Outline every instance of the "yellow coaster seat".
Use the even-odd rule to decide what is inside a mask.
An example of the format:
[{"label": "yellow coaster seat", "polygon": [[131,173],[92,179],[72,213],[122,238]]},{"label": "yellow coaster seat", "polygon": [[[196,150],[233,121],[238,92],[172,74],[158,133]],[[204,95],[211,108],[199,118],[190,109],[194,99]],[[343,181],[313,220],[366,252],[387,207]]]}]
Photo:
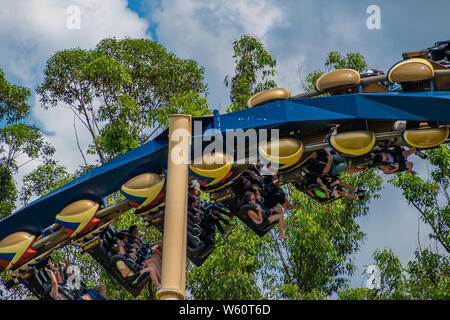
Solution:
[{"label": "yellow coaster seat", "polygon": [[291,95],[289,90],[288,89],[280,88],[274,88],[276,89],[271,89],[260,92],[254,95],[248,100],[247,105],[250,108],[268,103],[280,100],[285,100],[290,99]]},{"label": "yellow coaster seat", "polygon": [[210,193],[210,196],[214,193],[225,188],[231,184],[237,179],[238,179],[243,172],[248,169],[249,165],[250,164],[234,164],[231,169],[230,173],[220,182],[212,186],[206,187],[201,185],[200,187],[201,191],[205,192]]},{"label": "yellow coaster seat", "polygon": [[140,209],[160,200],[164,196],[163,189],[165,185],[165,179],[164,177],[154,173],[144,173],[133,178],[128,181],[121,187],[121,191],[122,195],[129,200],[131,205],[137,209]]},{"label": "yellow coaster seat", "polygon": [[96,226],[100,219],[96,218],[95,215],[99,207],[99,204],[93,201],[89,200],[79,200],[65,207],[61,212],[57,214],[54,222],[61,225],[65,228],[65,232],[72,238],[81,233],[83,233],[91,229]]},{"label": "yellow coaster seat", "polygon": [[408,145],[412,147],[423,149],[436,147],[445,142],[449,136],[449,131],[450,131],[448,127],[442,127],[440,128],[416,129],[405,130],[402,134],[402,138],[404,142]]},{"label": "yellow coaster seat", "polygon": [[359,72],[355,70],[351,69],[337,69],[339,70],[334,70],[323,75],[315,82],[314,87],[316,91],[325,91],[347,87],[352,87],[359,86],[361,79]]},{"label": "yellow coaster seat", "polygon": [[355,157],[364,155],[368,153],[372,150],[375,145],[376,141],[376,137],[375,133],[368,131],[361,130],[363,131],[355,131],[345,132],[333,135],[329,138],[329,144],[340,154],[345,157]]},{"label": "yellow coaster seat", "polygon": [[304,146],[302,142],[298,140],[291,138],[281,138],[283,139],[274,140],[267,142],[263,142],[259,144],[258,148],[258,152],[260,161],[265,163],[279,170],[285,170],[297,164],[301,160],[304,150]]},{"label": "yellow coaster seat", "polygon": [[6,237],[0,241],[0,270],[9,270],[13,265],[18,264],[20,265],[22,261],[26,261],[36,254],[36,251],[31,249],[31,245],[35,239],[35,236],[30,234],[26,232],[16,232]]},{"label": "yellow coaster seat", "polygon": [[387,76],[389,81],[394,83],[395,82],[401,83],[404,82],[415,82],[432,79],[434,76],[434,67],[428,60],[420,58],[413,58],[404,60],[397,63],[388,70]]},{"label": "yellow coaster seat", "polygon": [[189,170],[191,174],[195,177],[201,186],[205,187],[209,187],[223,182],[227,179],[232,175],[232,169],[234,161],[232,157],[226,153],[218,152],[213,152],[213,153],[205,155],[200,159],[195,159],[189,166]]}]

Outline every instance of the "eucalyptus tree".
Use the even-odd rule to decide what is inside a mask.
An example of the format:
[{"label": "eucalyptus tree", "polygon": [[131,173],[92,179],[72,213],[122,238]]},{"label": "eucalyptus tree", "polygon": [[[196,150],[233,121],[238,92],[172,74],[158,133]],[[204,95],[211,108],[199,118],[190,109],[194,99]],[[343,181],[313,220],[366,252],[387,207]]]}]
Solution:
[{"label": "eucalyptus tree", "polygon": [[276,73],[275,68],[277,63],[275,58],[266,50],[262,42],[254,36],[245,34],[233,42],[233,48],[235,63],[235,75],[231,78],[227,75],[224,80],[225,85],[230,88],[230,98],[231,104],[226,111],[235,111],[245,108],[248,99],[253,95],[264,90],[276,87],[276,83],[272,78]]},{"label": "eucalyptus tree", "polygon": [[318,69],[313,70],[312,72],[308,73],[305,79],[305,83],[303,83],[303,87],[305,91],[313,91],[315,82],[324,74],[333,70],[341,69],[345,68],[349,69],[353,69],[359,72],[362,72],[366,70],[368,66],[363,56],[358,52],[350,52],[345,54],[345,55],[337,51],[332,51],[327,54],[325,65],[325,71]]},{"label": "eucalyptus tree", "polygon": [[194,61],[181,59],[169,52],[159,43],[143,39],[126,39],[120,40],[110,38],[102,40],[92,51],[78,48],[59,51],[48,60],[44,72],[44,80],[37,90],[43,108],[57,107],[59,104],[68,106],[83,124],[91,136],[91,144],[87,152],[97,155],[100,163],[104,163],[142,144],[152,137],[156,130],[166,125],[160,121],[172,107],[172,99],[189,91],[201,95],[206,95],[207,87],[204,81],[204,69]]}]

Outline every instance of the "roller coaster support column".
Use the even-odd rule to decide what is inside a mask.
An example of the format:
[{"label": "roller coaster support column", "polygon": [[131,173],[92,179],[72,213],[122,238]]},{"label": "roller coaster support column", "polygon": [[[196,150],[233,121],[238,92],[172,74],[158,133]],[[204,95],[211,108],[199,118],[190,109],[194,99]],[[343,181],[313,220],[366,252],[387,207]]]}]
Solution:
[{"label": "roller coaster support column", "polygon": [[163,247],[161,288],[156,294],[157,300],[184,300],[185,296],[186,249],[187,213],[188,171],[189,152],[191,141],[191,115],[169,115],[169,142],[167,176],[166,200]]}]

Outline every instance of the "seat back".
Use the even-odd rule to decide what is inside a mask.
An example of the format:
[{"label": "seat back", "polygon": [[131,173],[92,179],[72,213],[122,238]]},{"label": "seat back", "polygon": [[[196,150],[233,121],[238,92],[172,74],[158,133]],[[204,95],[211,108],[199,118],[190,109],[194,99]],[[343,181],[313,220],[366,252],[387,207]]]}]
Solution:
[{"label": "seat back", "polygon": [[248,204],[244,204],[239,207],[238,213],[237,211],[236,216],[255,232],[258,236],[263,237],[277,222],[269,223],[268,220],[269,212],[262,205],[262,211],[263,221],[261,224],[257,224],[248,216],[247,211],[250,210],[256,210],[255,206]]}]

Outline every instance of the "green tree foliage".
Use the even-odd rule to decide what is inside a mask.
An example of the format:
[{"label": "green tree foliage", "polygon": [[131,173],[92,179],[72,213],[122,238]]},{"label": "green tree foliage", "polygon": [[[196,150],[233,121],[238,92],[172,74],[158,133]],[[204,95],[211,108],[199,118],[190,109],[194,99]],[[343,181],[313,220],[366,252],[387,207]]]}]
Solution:
[{"label": "green tree foliage", "polygon": [[367,191],[367,196],[362,200],[341,199],[326,205],[322,205],[291,187],[290,200],[301,208],[291,211],[287,215],[286,223],[293,227],[288,230],[289,241],[281,242],[275,237],[271,238],[265,251],[265,261],[273,261],[272,265],[265,269],[264,284],[274,297],[292,299],[312,299],[323,298],[333,294],[346,285],[348,277],[353,275],[355,267],[351,259],[352,255],[358,251],[365,235],[356,221],[358,217],[367,215],[371,198],[377,198],[381,189],[381,179],[375,172],[371,171],[350,176],[345,176],[345,181],[356,188],[364,187]]},{"label": "green tree foliage", "polygon": [[212,111],[209,108],[208,102],[206,97],[202,97],[196,92],[191,92],[187,91],[177,96],[172,97],[168,105],[168,108],[163,109],[158,115],[158,122],[161,126],[168,127],[169,125],[169,120],[168,118],[170,114],[190,114],[194,117],[199,117],[208,115],[212,115]]},{"label": "green tree foliage", "polygon": [[389,180],[392,184],[401,189],[406,200],[412,206],[420,213],[420,219],[431,227],[432,231],[429,237],[438,240],[448,253],[450,253],[450,200],[448,192],[448,188],[450,184],[449,174],[450,162],[450,149],[448,145],[442,145],[441,147],[426,151],[429,162],[433,167],[430,176],[426,181],[417,175],[404,174],[396,174],[393,178]]},{"label": "green tree foliage", "polygon": [[317,69],[309,73],[306,77],[305,82],[306,82],[303,86],[305,91],[314,91],[314,85],[317,80],[324,74],[333,70],[342,69],[344,68],[353,69],[359,72],[365,71],[368,66],[363,56],[359,52],[353,53],[347,53],[344,57],[344,55],[336,51],[332,51],[328,53],[325,64],[325,72]]},{"label": "green tree foliage", "polygon": [[404,284],[406,279],[404,274],[404,270],[400,261],[393,251],[389,249],[385,249],[383,250],[376,250],[373,255],[376,264],[380,270],[381,281],[379,289],[375,289],[378,296],[383,299],[391,298],[396,300],[405,298],[404,293]]},{"label": "green tree foliage", "polygon": [[[40,101],[45,108],[54,107],[59,103],[67,104],[90,132],[92,140],[89,152],[97,155],[101,164],[146,142],[157,131],[150,132],[150,128],[163,128],[165,124],[160,121],[173,107],[172,100],[188,91],[199,95],[207,93],[207,87],[204,83],[204,69],[194,61],[180,59],[156,42],[148,40],[127,39],[121,40],[111,38],[102,40],[94,50],[71,49],[58,52],[49,59],[44,72],[45,78],[37,92],[40,96]],[[200,113],[192,105],[190,111]]]},{"label": "green tree foliage", "polygon": [[20,123],[18,124],[12,124],[0,129],[0,135],[1,150],[3,154],[1,160],[5,167],[15,173],[23,164],[18,163],[18,159],[26,157],[32,159],[36,159],[40,157],[47,158],[53,155],[55,150],[45,139],[41,131],[36,127]]},{"label": "green tree foliage", "polygon": [[[240,222],[236,221],[237,225],[229,239],[223,239],[220,235],[216,235],[216,248],[201,267],[196,267],[188,263],[187,282],[187,288],[191,298],[200,300],[213,299],[259,299],[265,297],[260,288],[260,271],[264,266],[264,252],[266,245],[267,237],[261,239]],[[234,111],[245,107],[248,99],[254,94],[263,90],[276,87],[275,82],[269,78],[275,74],[276,61],[264,48],[263,44],[253,36],[244,35],[233,43],[234,55],[236,63],[236,74],[231,80],[228,75],[225,79],[225,83],[230,89],[231,106],[226,111]]]},{"label": "green tree foliage", "polygon": [[[0,219],[8,215],[14,210],[17,197],[17,189],[13,177],[13,173],[18,169],[17,158],[18,154],[24,152],[34,154],[32,147],[27,140],[26,133],[30,134],[33,130],[29,127],[24,125],[14,125],[14,123],[25,118],[28,114],[30,108],[27,101],[30,95],[29,89],[20,86],[14,85],[7,81],[4,72],[0,66],[0,120],[4,126],[0,130]],[[21,136],[13,137],[16,132]]]},{"label": "green tree foliage", "polygon": [[[16,202],[18,198],[18,193],[16,184],[14,177],[22,166],[33,160],[48,160],[54,153],[54,148],[47,143],[42,133],[37,127],[18,122],[28,117],[30,107],[27,102],[30,95],[30,89],[11,84],[7,81],[1,67],[0,69],[0,120],[2,123],[0,130],[0,220],[11,214],[16,207]],[[23,287],[18,288],[10,290],[3,295],[1,291],[2,299],[15,299],[32,298]],[[6,275],[2,273],[1,278],[6,281]]]},{"label": "green tree foliage", "polygon": [[236,63],[235,74],[231,79],[228,75],[224,81],[225,85],[230,88],[230,98],[231,104],[226,111],[231,112],[245,108],[248,99],[253,95],[264,90],[276,87],[276,83],[271,78],[275,73],[276,61],[264,47],[262,43],[256,37],[249,35],[244,35],[233,42],[234,58]]},{"label": "green tree foliage", "polygon": [[[367,215],[371,198],[378,198],[382,180],[375,171],[371,170],[367,172],[353,175],[342,175],[342,179],[354,187],[367,189],[367,195],[364,200],[351,200],[345,199],[323,206],[317,203],[303,194],[291,188],[290,195],[290,201],[300,206],[299,210],[292,211],[287,214],[287,223],[294,227],[288,231],[290,240],[282,243],[275,237],[271,238],[267,245],[265,261],[272,261],[264,267],[263,282],[270,295],[278,298],[299,299],[321,299],[331,295],[347,285],[347,278],[354,273],[355,267],[350,257],[359,250],[361,243],[365,236],[356,221],[357,217]],[[367,66],[363,58],[358,54],[349,54],[345,57],[336,52],[330,52],[325,63],[328,71],[334,68],[351,67],[359,71],[364,70]],[[323,74],[319,69],[307,75],[307,90],[312,89],[317,78]]]},{"label": "green tree foliage", "polygon": [[279,240],[276,230],[271,230],[267,235],[261,238],[243,224],[239,224],[228,239],[223,239],[220,235],[216,236],[216,248],[201,267],[190,266],[187,275],[189,292],[193,299],[265,299],[269,298],[284,299],[324,299],[346,286],[348,277],[354,273],[355,267],[350,257],[359,250],[362,241],[365,236],[356,221],[357,217],[367,215],[371,198],[376,198],[381,188],[381,179],[373,170],[365,173],[345,177],[346,181],[356,187],[365,187],[369,194],[365,199],[352,201],[345,198],[328,205],[320,205],[302,193],[292,188],[287,188],[290,201],[301,207],[297,210],[286,212],[286,221],[293,228],[286,230],[290,240]]},{"label": "green tree foliage", "polygon": [[[167,116],[172,113],[187,113],[197,117],[211,113],[206,99],[207,87],[204,83],[204,69],[194,61],[180,59],[156,42],[145,40],[126,39],[122,40],[112,39],[103,39],[94,50],[69,49],[58,52],[49,59],[44,72],[45,78],[38,90],[43,107],[50,108],[62,103],[67,104],[90,133],[92,140],[88,153],[97,154],[100,164],[139,146],[151,138],[157,130],[168,126]],[[63,167],[51,162],[50,166],[42,166],[27,177],[30,187],[22,191],[23,198],[31,194],[36,194],[50,191],[40,187],[51,181],[54,186],[69,178]],[[155,241],[161,239],[161,235],[155,229],[147,230],[141,221],[133,214],[133,209],[116,219],[114,226],[119,229],[124,229],[133,223],[138,225],[148,241]],[[132,296],[102,272],[98,280],[107,284],[109,297],[115,299],[132,299]],[[144,290],[138,299],[154,298],[154,289],[149,286],[149,290]],[[85,164],[75,175],[89,171],[94,166]],[[110,205],[120,199],[121,195],[114,195],[110,200]]]},{"label": "green tree foliage", "polygon": [[55,189],[69,182],[73,179],[73,175],[69,174],[64,166],[58,165],[57,161],[53,160],[48,160],[31,172],[25,175],[23,179],[23,186],[20,193],[20,199],[24,205],[27,205],[32,196],[40,197],[45,195]]},{"label": "green tree foliage", "polygon": [[4,164],[0,164],[0,220],[11,214],[15,207],[15,201],[18,197],[17,190],[11,171],[7,169]]},{"label": "green tree foliage", "polygon": [[[58,103],[62,103],[70,107],[74,113],[87,129],[91,135],[94,144],[98,135],[98,126],[96,122],[96,111],[93,105],[94,97],[94,93],[87,76],[88,71],[88,67],[95,58],[96,54],[91,50],[77,49],[59,51],[48,60],[44,72],[44,81],[37,89],[42,107],[47,109],[50,107],[56,107]],[[102,164],[106,162],[104,155],[100,151],[97,145],[95,149]]]},{"label": "green tree foliage", "polygon": [[[378,269],[379,272],[375,273],[373,279],[369,277],[368,281],[376,280],[373,284],[373,289],[367,288],[345,288],[339,292],[338,299],[345,300],[375,300],[398,299],[407,299],[404,293],[406,277],[404,271],[404,269],[400,261],[391,249],[385,249],[383,250],[376,250],[373,254],[374,264]],[[375,277],[379,277],[379,279],[375,279]]]},{"label": "green tree foliage", "polygon": [[450,300],[450,264],[448,256],[438,254],[431,251],[432,250],[425,249],[424,251],[415,251],[415,259],[409,262],[408,263],[407,272],[408,276],[407,285],[407,291],[412,299],[425,300]]},{"label": "green tree foliage", "polygon": [[27,103],[27,99],[29,98],[30,94],[30,89],[12,84],[6,80],[5,75],[1,67],[0,68],[0,121],[6,120],[8,124],[13,123],[25,118],[28,115],[30,107]]},{"label": "green tree foliage", "polygon": [[433,252],[428,249],[415,251],[414,259],[408,262],[406,268],[402,266],[401,262],[392,250],[388,249],[376,250],[373,255],[375,265],[379,268],[380,286],[372,289],[368,288],[347,288],[340,291],[338,297],[342,300],[448,300],[450,296],[450,265],[447,257]]},{"label": "green tree foliage", "polygon": [[[322,206],[291,186],[284,187],[289,199],[300,208],[286,212],[286,223],[293,227],[286,232],[290,240],[281,240],[273,229],[264,237],[259,237],[239,221],[228,240],[216,235],[216,248],[200,268],[188,263],[187,286],[190,298],[197,299],[325,299],[338,292],[340,299],[448,299],[449,285],[448,258],[428,250],[418,251],[405,269],[391,250],[376,251],[373,256],[382,273],[381,289],[348,289],[348,277],[354,274],[356,268],[351,258],[359,249],[365,236],[356,219],[367,214],[371,200],[379,196],[382,179],[374,169],[363,173],[342,176],[343,180],[354,187],[367,189],[366,198],[359,200],[342,199]],[[92,138],[88,152],[96,154],[101,164],[138,146],[150,139],[159,128],[166,128],[168,115],[174,113],[187,113],[197,116],[210,114],[206,97],[207,87],[204,81],[204,69],[194,61],[180,59],[157,43],[148,40],[116,39],[103,39],[94,50],[70,49],[57,52],[47,61],[43,82],[37,91],[44,109],[66,104],[85,126]],[[86,163],[74,174],[69,174],[63,166],[50,159],[54,150],[46,144],[36,127],[12,125],[2,129],[2,160],[0,164],[1,186],[0,210],[8,210],[18,196],[11,173],[19,167],[16,155],[23,154],[31,158],[44,157],[44,163],[24,177],[24,187],[20,195],[22,201],[27,202],[33,196],[41,196],[95,167]],[[406,174],[395,175],[390,182],[402,189],[407,200],[420,212],[422,219],[432,227],[432,236],[448,250],[448,185],[449,151],[447,146],[427,152],[434,169],[428,181]],[[275,74],[276,61],[254,36],[244,35],[233,43],[236,64],[235,77],[225,77],[225,85],[230,88],[231,111],[242,109],[252,95],[263,90],[277,87],[272,78]],[[92,285],[101,282],[106,283],[109,299],[135,299],[107,275],[91,257],[66,246],[51,255],[58,261],[68,260],[80,266],[83,280]],[[342,68],[351,68],[361,72],[368,67],[360,53],[341,54],[334,51],[328,54],[325,64],[326,72]],[[21,106],[20,97],[27,97],[27,90],[7,89],[0,74],[0,115],[13,122],[15,114],[1,109],[5,106]],[[132,209],[114,221],[115,228],[124,229],[136,223],[149,243],[161,239],[161,234],[154,228],[147,228]],[[324,72],[316,70],[307,76],[305,89],[312,90],[314,83]],[[154,286],[150,285],[137,299],[154,299]],[[122,198],[116,193],[109,200],[110,205]],[[5,92],[13,92],[11,99],[4,98]]]},{"label": "green tree foliage", "polygon": [[246,227],[241,224],[236,226],[231,235],[226,240],[219,235],[216,236],[217,243],[216,248],[201,267],[196,267],[188,263],[187,282],[187,287],[192,299],[197,300],[246,300],[250,299],[254,300],[261,299],[262,295],[258,283],[258,270],[262,267],[263,263],[261,257],[264,249],[263,240]]},{"label": "green tree foliage", "polygon": [[[349,277],[354,273],[355,267],[351,259],[352,255],[358,251],[365,235],[356,222],[357,218],[367,214],[371,199],[379,196],[382,180],[375,170],[354,175],[343,175],[343,179],[352,186],[367,189],[367,197],[362,200],[353,200],[343,199],[327,205],[321,205],[292,187],[286,187],[290,201],[298,205],[299,209],[285,213],[287,223],[293,227],[287,231],[288,241],[281,241],[274,230],[261,239],[244,226],[234,232],[228,240],[223,240],[218,235],[218,242],[215,250],[200,268],[192,268],[188,274],[188,287],[194,299],[254,299],[267,298],[292,299],[323,299],[345,287]],[[231,97],[242,97],[241,102],[245,103],[254,92],[253,87],[237,86],[241,82],[247,85],[245,74],[236,72],[235,82],[230,82]],[[251,43],[250,48],[260,48],[250,53],[265,56],[259,59],[252,56],[253,61],[266,61],[267,55],[261,44],[257,46],[253,44],[254,38],[243,36],[241,42],[235,41],[236,52],[245,52],[239,45]],[[268,65],[252,63],[249,68],[254,76]],[[365,68],[365,63],[361,63],[360,68]],[[243,70],[241,66],[237,66],[236,70]],[[255,76],[251,83],[256,84]],[[266,77],[272,73],[266,72]],[[335,61],[330,58],[329,63]],[[249,54],[241,56],[246,58]]]},{"label": "green tree foliage", "polygon": [[371,289],[363,288],[342,290],[339,294],[339,299],[413,299],[424,300],[449,299],[450,287],[450,266],[448,257],[449,249],[449,198],[448,194],[449,180],[450,149],[447,144],[437,148],[425,151],[432,168],[428,178],[424,179],[419,176],[406,173],[397,173],[388,181],[395,186],[399,187],[408,203],[419,212],[421,220],[431,228],[430,238],[438,241],[447,254],[443,255],[430,249],[416,249],[414,259],[408,262],[406,267],[403,267],[393,251],[388,249],[376,250],[373,255],[375,264],[379,267],[381,275],[381,289]]},{"label": "green tree foliage", "polygon": [[1,182],[0,191],[0,217],[4,217],[10,214],[15,208],[15,202],[18,198],[18,194],[14,179],[14,176],[22,166],[33,160],[40,159],[47,159],[52,156],[55,151],[53,147],[46,142],[42,134],[38,128],[24,124],[23,123],[13,124],[0,128],[0,178]]}]

